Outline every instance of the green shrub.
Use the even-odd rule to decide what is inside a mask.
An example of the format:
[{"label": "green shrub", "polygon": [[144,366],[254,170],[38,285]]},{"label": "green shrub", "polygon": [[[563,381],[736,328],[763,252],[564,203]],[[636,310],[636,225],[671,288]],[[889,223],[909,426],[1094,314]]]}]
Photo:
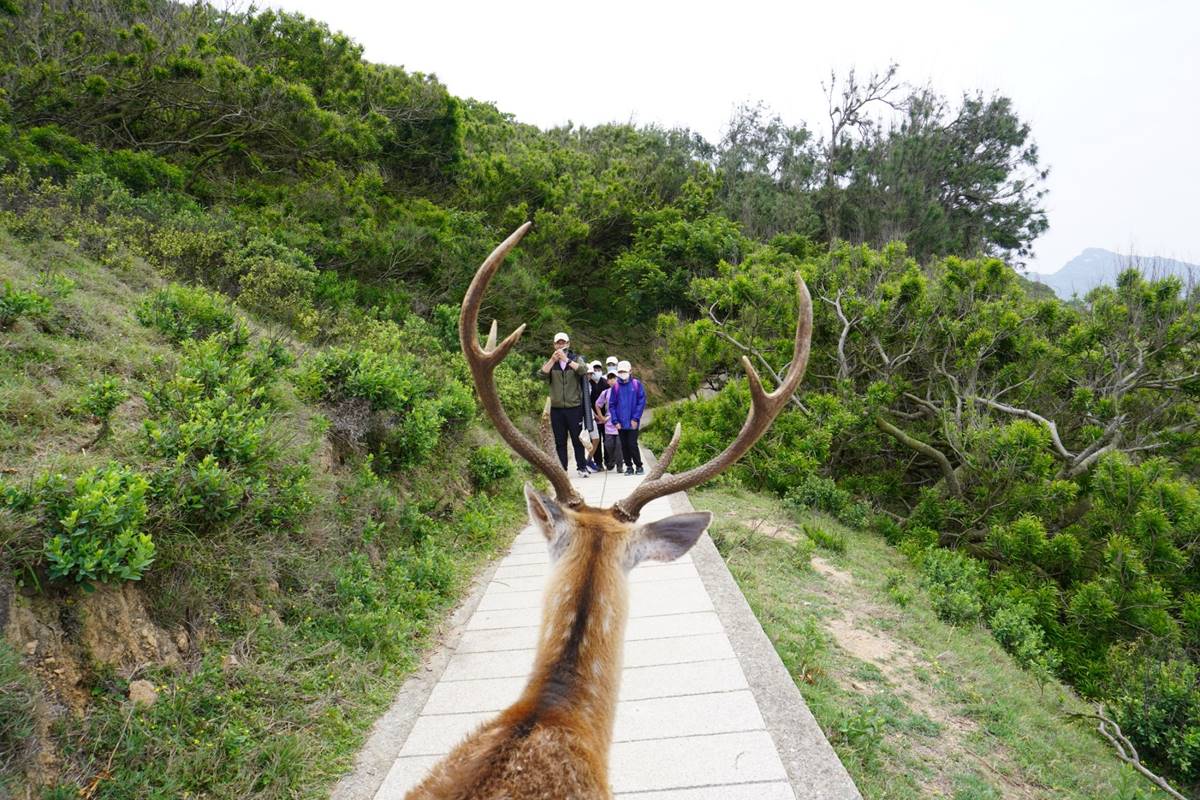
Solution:
[{"label": "green shrub", "polygon": [[933,608],[941,619],[954,624],[966,624],[978,620],[983,610],[981,591],[984,574],[983,566],[977,561],[957,551],[932,547],[922,552],[920,562],[923,584],[928,590]]},{"label": "green shrub", "polygon": [[853,709],[839,709],[837,718],[834,722],[831,738],[832,742],[844,744],[856,751],[864,762],[871,763],[877,756],[886,732],[886,720],[872,701],[866,701]]},{"label": "green shrub", "polygon": [[302,460],[280,464],[280,452],[270,434],[275,408],[271,397],[278,364],[286,362],[287,352],[268,346],[245,352],[241,341],[230,334],[221,334],[199,341],[184,341],[180,363],[174,375],[151,388],[147,395],[149,418],[144,422],[145,451],[168,462],[154,478],[154,497],[164,505],[159,515],[189,524],[213,525],[233,518],[243,511],[257,524],[269,529],[290,528],[311,508],[312,498],[308,491],[308,465]]},{"label": "green shrub", "polygon": [[77,404],[77,411],[81,414],[106,424],[114,409],[128,398],[128,393],[123,388],[119,379],[115,377],[109,377],[88,384],[82,397]]},{"label": "green shrub", "polygon": [[901,526],[894,520],[890,517],[884,514],[877,514],[870,518],[869,525],[871,530],[881,536],[891,545],[896,546],[900,544],[904,537],[904,532]]},{"label": "green shrub", "polygon": [[[235,333],[240,327],[229,302],[223,296],[199,287],[192,287],[173,284],[147,297],[136,309],[137,319],[143,324],[156,329],[173,341],[182,342],[188,339],[202,340],[216,333]],[[244,331],[238,334],[238,338],[245,339],[247,335]]]},{"label": "green shrub", "polygon": [[514,471],[514,464],[506,448],[495,445],[485,445],[472,451],[469,462],[469,471],[474,484],[477,488],[485,489],[511,476]]},{"label": "green shrub", "polygon": [[1180,654],[1156,652],[1130,645],[1118,645],[1109,650],[1107,666],[1110,672],[1111,685],[1107,695],[1107,702],[1115,720],[1135,744],[1143,760],[1167,764],[1175,772],[1186,780],[1193,781],[1200,777],[1200,666]]},{"label": "green shrub", "polygon": [[821,525],[802,525],[802,530],[805,535],[818,546],[836,553],[844,553],[846,549],[846,536],[844,531],[838,528],[832,528]]},{"label": "green shrub", "polygon": [[363,554],[354,554],[336,572],[335,590],[339,606],[336,634],[342,641],[366,651],[391,653],[404,646],[407,640],[426,631],[433,611],[445,601],[455,584],[454,561],[430,539],[414,547],[402,548],[392,553],[382,567],[374,568]]},{"label": "green shrub", "polygon": [[153,416],[143,424],[149,451],[155,455],[172,460],[181,455],[197,460],[211,454],[222,464],[235,464],[254,470],[271,455],[266,443],[267,415],[262,407],[255,404],[259,391],[236,385],[218,385],[210,390],[186,377],[177,376],[164,387],[152,395],[150,405]]},{"label": "green shrub", "polygon": [[34,317],[43,315],[49,312],[52,306],[51,301],[47,298],[33,291],[23,291],[13,288],[10,282],[6,281],[3,290],[0,294],[0,330],[7,330],[22,316]]},{"label": "green shrub", "polygon": [[168,495],[183,520],[188,523],[216,524],[232,517],[239,509],[247,489],[229,469],[222,466],[211,452],[198,461],[190,460],[187,453],[180,453],[171,467],[158,476],[155,484],[157,496]]},{"label": "green shrub", "polygon": [[806,474],[800,478],[800,482],[788,491],[784,498],[785,505],[798,510],[813,509],[827,513],[847,525],[854,527],[865,527],[869,518],[869,509],[863,504],[855,501],[851,494],[837,486],[836,481],[813,474]]},{"label": "green shrub", "polygon": [[358,398],[368,401],[374,410],[406,410],[413,397],[429,392],[428,381],[414,358],[407,356],[394,357],[368,349],[336,347],[321,352],[304,362],[297,376],[297,386],[303,398],[312,402],[334,403],[349,398]]},{"label": "green shrub", "polygon": [[[369,348],[341,348],[325,350],[307,361],[298,372],[295,382],[302,397],[312,402],[321,402],[330,408],[331,434],[336,444],[341,440],[350,449],[363,445],[378,458],[381,468],[416,465],[426,460],[438,443],[443,422],[442,399],[435,396],[435,389],[426,370],[411,356],[391,356]],[[448,402],[453,413],[461,414],[467,396],[464,387]]]},{"label": "green shrub", "polygon": [[44,544],[44,554],[49,564],[50,575],[55,578],[68,578],[86,586],[96,580],[108,582],[140,579],[153,560],[154,544],[149,534],[141,530],[147,514],[146,493],[149,485],[144,477],[126,467],[111,463],[106,467],[89,470],[70,482],[63,474],[46,475],[37,482],[36,492],[51,534]]},{"label": "green shrub", "polygon": [[1055,675],[1060,664],[1059,654],[1046,643],[1043,629],[1036,623],[1034,610],[1024,603],[1011,603],[1003,606],[992,614],[989,623],[994,637],[1022,666],[1030,671],[1041,681],[1047,681]]},{"label": "green shrub", "polygon": [[817,545],[807,535],[799,535],[792,547],[792,556],[795,566],[801,570],[812,570],[812,557]]},{"label": "green shrub", "polygon": [[449,380],[440,390],[438,400],[438,409],[440,417],[449,425],[458,428],[464,427],[474,419],[476,406],[472,391],[457,380]]},{"label": "green shrub", "polygon": [[912,592],[908,585],[904,574],[901,570],[894,568],[889,568],[884,573],[885,581],[884,588],[890,599],[900,607],[906,607],[910,604],[913,597]]},{"label": "green shrub", "polygon": [[242,274],[237,301],[241,306],[263,318],[283,323],[302,336],[311,336],[317,329],[319,315],[313,303],[317,273],[310,260],[293,251],[276,245],[257,243],[256,247],[248,247],[238,260],[238,269]]},{"label": "green shrub", "polygon": [[440,431],[443,421],[437,401],[430,399],[423,399],[413,403],[411,407],[388,427],[380,441],[378,451],[386,460],[386,467],[416,466],[425,462],[437,446],[440,438]]}]

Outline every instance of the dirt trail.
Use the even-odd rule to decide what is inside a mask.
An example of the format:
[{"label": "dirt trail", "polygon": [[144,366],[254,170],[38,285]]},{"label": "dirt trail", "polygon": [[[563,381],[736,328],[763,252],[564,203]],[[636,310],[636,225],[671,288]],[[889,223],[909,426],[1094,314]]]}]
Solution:
[{"label": "dirt trail", "polygon": [[[823,577],[825,586],[818,591],[838,614],[824,618],[823,624],[838,646],[853,657],[877,667],[888,685],[912,712],[922,715],[937,724],[940,732],[935,736],[905,739],[905,747],[916,751],[925,763],[949,765],[962,762],[964,756],[1003,787],[1005,797],[1037,798],[1044,795],[1020,779],[1020,770],[1003,752],[994,752],[987,762],[976,755],[966,740],[980,729],[976,722],[958,713],[949,698],[941,697],[932,683],[921,679],[920,675],[943,674],[954,669],[951,653],[944,653],[932,659],[903,639],[889,632],[887,622],[899,622],[900,613],[896,608],[876,603],[848,572],[840,569],[818,555],[814,555],[811,562],[814,570]],[[954,792],[950,773],[936,770],[921,783],[928,796],[951,796]],[[846,675],[834,675],[834,679],[847,689],[863,695],[875,690]]]}]

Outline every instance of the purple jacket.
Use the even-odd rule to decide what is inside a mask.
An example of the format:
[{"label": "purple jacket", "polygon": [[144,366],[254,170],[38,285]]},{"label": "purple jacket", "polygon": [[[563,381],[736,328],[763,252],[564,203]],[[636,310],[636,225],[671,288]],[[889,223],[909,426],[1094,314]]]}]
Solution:
[{"label": "purple jacket", "polygon": [[646,402],[644,387],[635,377],[623,382],[618,380],[617,384],[611,389],[609,403],[613,420],[621,425],[623,429],[631,428],[630,421],[640,421]]},{"label": "purple jacket", "polygon": [[[595,404],[596,411],[608,418],[609,400],[612,392],[612,388],[605,388],[599,395]],[[604,425],[606,434],[617,434],[618,430],[615,425],[613,420],[610,416],[608,420]]]}]

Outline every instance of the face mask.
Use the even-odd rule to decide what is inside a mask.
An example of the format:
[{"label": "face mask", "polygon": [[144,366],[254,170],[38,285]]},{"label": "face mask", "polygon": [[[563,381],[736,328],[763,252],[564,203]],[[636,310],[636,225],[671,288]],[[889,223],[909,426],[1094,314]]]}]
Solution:
[{"label": "face mask", "polygon": [[618,372],[618,377],[621,381],[625,381],[629,379],[629,372]]}]

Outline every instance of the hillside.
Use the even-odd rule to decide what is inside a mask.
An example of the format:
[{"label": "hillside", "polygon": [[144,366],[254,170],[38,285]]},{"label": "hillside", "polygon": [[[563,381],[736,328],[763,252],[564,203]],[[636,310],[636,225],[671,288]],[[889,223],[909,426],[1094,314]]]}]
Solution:
[{"label": "hillside", "polygon": [[948,624],[937,612],[934,570],[915,564],[874,535],[842,524],[820,511],[781,504],[776,498],[733,488],[716,488],[691,494],[695,507],[714,511],[713,538],[754,611],[866,800],[954,797],[958,800],[997,800],[1001,798],[1166,798],[1168,794],[1147,788],[1131,767],[1119,765],[1086,717],[1093,709],[1059,681],[1038,681],[979,626]]},{"label": "hillside", "polygon": [[[517,474],[509,457],[475,421],[474,405],[429,407],[434,425],[413,438],[406,469],[384,466],[401,452],[387,447],[364,461],[370,441],[339,438],[339,401],[331,395],[300,399],[317,374],[304,371],[336,355],[366,351],[313,348],[255,320],[214,294],[171,287],[141,258],[102,265],[70,245],[0,232],[0,275],[6,312],[0,380],[0,470],[5,508],[0,513],[0,553],[8,568],[0,578],[0,753],[0,795],[74,797],[81,786],[93,797],[320,797],[342,770],[419,655],[436,624],[483,560],[510,542],[521,516]],[[395,337],[435,375],[448,351],[412,319],[408,324],[377,323],[375,334]],[[15,298],[41,298],[14,314]],[[412,376],[393,371],[380,386]]]},{"label": "hillside", "polygon": [[1060,298],[1067,300],[1075,296],[1082,297],[1098,285],[1112,286],[1121,272],[1131,266],[1147,277],[1158,278],[1173,276],[1179,278],[1186,287],[1200,278],[1200,266],[1158,256],[1148,257],[1133,255],[1123,255],[1100,248],[1087,248],[1054,273],[1030,273],[1028,277],[1035,282],[1051,287]]}]

